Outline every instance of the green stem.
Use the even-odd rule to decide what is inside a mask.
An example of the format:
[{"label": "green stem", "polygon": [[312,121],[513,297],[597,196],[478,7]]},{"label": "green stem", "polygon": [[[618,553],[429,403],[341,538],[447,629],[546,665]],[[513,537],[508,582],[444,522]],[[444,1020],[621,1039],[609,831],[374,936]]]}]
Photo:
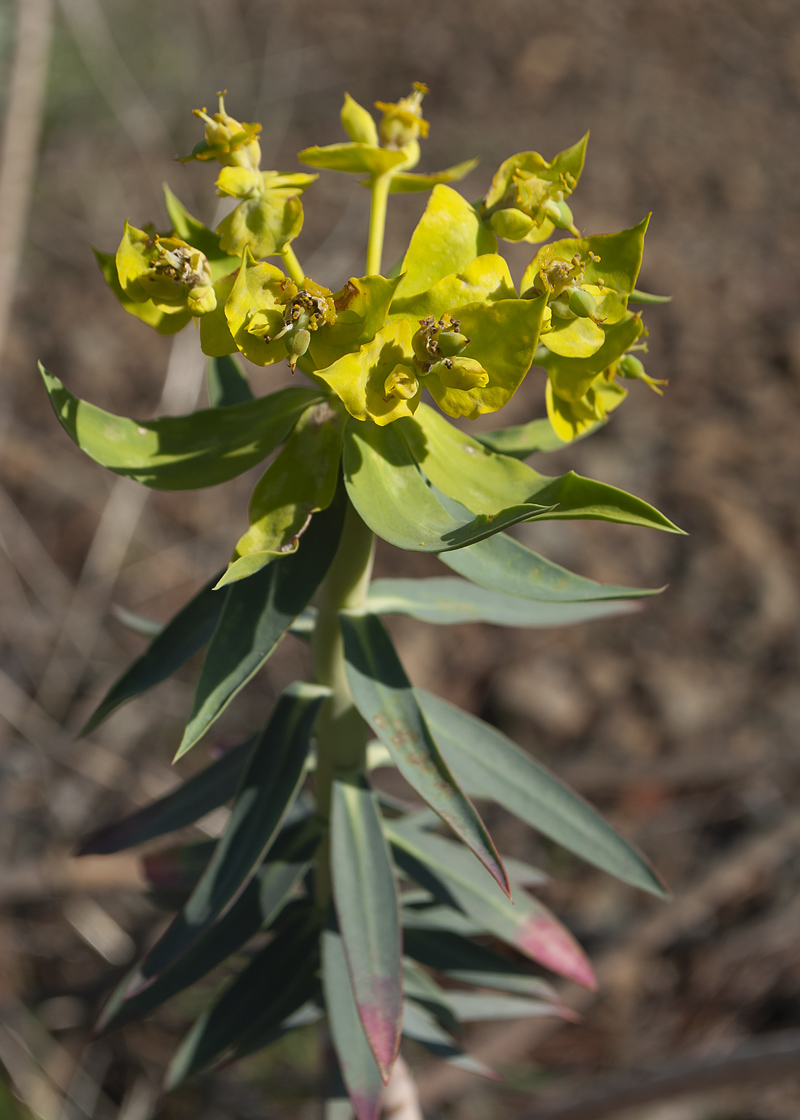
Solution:
[{"label": "green stem", "polygon": [[366,268],[367,275],[378,275],[381,271],[385,228],[386,222],[388,197],[391,180],[391,172],[373,176],[371,187],[372,200]]},{"label": "green stem", "polygon": [[[315,681],[332,688],[332,694],[321,710],[316,724],[317,762],[315,777],[315,794],[318,817],[327,824],[329,819],[332,781],[338,772],[365,770],[368,728],[355,708],[346,678],[343,643],[338,621],[339,610],[364,608],[372,571],[374,552],[374,536],[349,501],[341,539],[335,558],[321,590],[312,648]],[[318,852],[316,874],[316,892],[318,904],[325,909],[330,897],[329,843],[326,835]]]},{"label": "green stem", "polygon": [[305,279],[304,270],[300,264],[296,255],[290,244],[287,244],[284,248],[281,253],[286,270],[293,281],[302,287]]}]

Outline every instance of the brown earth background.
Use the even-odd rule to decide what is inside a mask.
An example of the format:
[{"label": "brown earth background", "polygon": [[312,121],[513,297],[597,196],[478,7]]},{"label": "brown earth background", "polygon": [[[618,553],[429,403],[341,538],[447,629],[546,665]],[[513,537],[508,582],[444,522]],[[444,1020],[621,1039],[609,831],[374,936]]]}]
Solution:
[{"label": "brown earth background", "polygon": [[[159,1077],[188,1022],[209,999],[208,984],[115,1036],[92,1042],[89,1029],[104,994],[166,918],[141,895],[136,860],[75,865],[66,859],[79,833],[169,788],[171,758],[190,704],[196,664],[80,741],[73,737],[101,693],[144,643],[114,619],[112,604],[163,620],[221,565],[244,526],[251,476],[189,495],[149,493],[86,460],[56,424],[35,370],[39,358],[78,395],[127,416],[186,411],[205,400],[197,335],[187,330],[174,345],[123,313],[105,288],[88,246],[115,248],[123,221],[167,223],[159,186],[165,178],[194,213],[214,221],[213,169],[173,162],[199,138],[191,112],[225,86],[231,113],[263,124],[264,166],[294,170],[298,148],[337,141],[343,90],[365,104],[401,97],[416,78],[432,88],[424,107],[432,125],[421,170],[480,156],[464,192],[479,198],[502,158],[531,147],[550,157],[591,128],[588,162],[573,207],[578,227],[591,234],[630,226],[653,210],[640,287],[675,295],[672,304],[647,310],[650,374],[671,381],[663,400],[638,384],[606,430],[537,466],[551,473],[571,468],[644,496],[690,533],[682,538],[592,522],[521,528],[524,542],[593,579],[668,589],[634,616],[561,630],[511,631],[482,626],[439,628],[397,619],[390,622],[411,679],[498,723],[595,803],[655,861],[676,895],[669,906],[638,894],[564,855],[506,816],[486,810],[501,850],[538,862],[555,876],[543,894],[599,962],[599,997],[566,996],[585,1013],[580,1025],[498,1024],[474,1028],[472,1043],[508,1075],[501,1087],[450,1074],[412,1050],[427,1116],[471,1120],[544,1115],[551,1103],[689,1061],[702,1067],[742,1045],[792,1039],[800,1026],[800,700],[798,689],[800,422],[800,7],[789,0],[456,0],[256,2],[241,0],[76,0],[23,0],[31,43],[53,15],[41,139],[32,178],[19,171],[29,210],[0,212],[0,252],[23,236],[2,360],[0,435],[0,1061],[34,1115],[50,1118],[253,1120],[317,1117],[318,1051],[312,1032],[159,1100]],[[363,271],[368,195],[349,177],[325,173],[306,196],[306,226],[295,247],[309,273],[333,288]],[[748,1079],[638,1106],[641,1120],[789,1120],[800,1115],[800,1080],[764,1066]],[[221,724],[220,735],[240,735],[257,725],[280,688],[308,668],[302,644],[290,638]],[[411,195],[392,204],[385,262],[397,258],[425,202]],[[445,574],[438,561],[379,547],[378,575]],[[543,413],[543,376],[534,370],[502,418],[512,424]],[[9,0],[0,5],[3,106],[8,112],[17,11]],[[259,394],[285,381],[289,371],[251,370]],[[181,773],[208,760],[202,743]],[[515,279],[528,260],[512,246]],[[27,134],[39,127],[32,93]]]}]

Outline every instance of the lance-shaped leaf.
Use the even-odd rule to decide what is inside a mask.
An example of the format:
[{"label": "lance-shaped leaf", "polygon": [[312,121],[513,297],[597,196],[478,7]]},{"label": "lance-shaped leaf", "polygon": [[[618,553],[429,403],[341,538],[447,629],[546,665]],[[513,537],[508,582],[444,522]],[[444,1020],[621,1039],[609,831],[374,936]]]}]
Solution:
[{"label": "lance-shaped leaf", "polygon": [[[549,419],[545,417],[534,420],[522,425],[516,425],[476,435],[476,439],[490,449],[500,454],[523,460],[536,453],[545,453],[559,450],[569,445],[557,435]],[[598,421],[593,428],[583,431],[577,438],[582,439],[598,428],[603,426],[604,421]],[[537,354],[544,348],[540,347]]]},{"label": "lance-shaped leaf", "polygon": [[214,594],[213,587],[220,576],[216,575],[166,624],[154,638],[147,649],[114,683],[83,728],[81,734],[88,734],[124,702],[148,690],[170,677],[210,641],[225,603],[225,596]]},{"label": "lance-shaped leaf", "polygon": [[484,929],[508,943],[542,965],[593,990],[596,982],[591,967],[583,951],[570,933],[546,907],[522,891],[516,892],[514,902],[496,891],[490,881],[476,872],[474,863],[462,847],[448,840],[400,822],[385,822],[384,828],[399,866],[403,868],[406,856],[423,865],[440,884],[440,893],[445,904],[455,904]]},{"label": "lance-shaped leaf", "polygon": [[236,978],[211,1008],[198,1019],[173,1057],[166,1075],[165,1090],[172,1090],[189,1076],[223,1055],[245,1032],[257,1028],[264,1030],[266,1026],[277,1026],[309,1000],[319,990],[318,969],[318,948],[319,930],[314,912],[306,905],[301,905],[280,925],[277,935]]},{"label": "lance-shaped leaf", "polygon": [[331,868],[334,900],[341,937],[360,1020],[383,1079],[387,1082],[398,1051],[403,1003],[403,991],[398,903],[391,858],[382,829],[380,811],[365,778],[334,779],[331,806]]},{"label": "lance-shaped leaf", "polygon": [[494,236],[481,221],[474,207],[455,191],[441,184],[434,187],[425,211],[413,234],[400,271],[404,274],[396,294],[398,298],[405,298],[427,290],[450,273],[461,273],[482,253],[496,253],[497,244]]},{"label": "lance-shaped leaf", "polygon": [[434,741],[388,634],[380,620],[375,615],[341,612],[340,623],[344,641],[347,680],[359,712],[391,754],[397,767],[412,787],[473,852],[505,892],[509,893],[508,879],[497,851],[480,817],[451,774]]},{"label": "lance-shaped leaf", "polygon": [[349,497],[362,518],[375,533],[390,543],[411,551],[438,552],[462,548],[492,535],[511,525],[540,513],[543,507],[537,504],[512,505],[495,515],[480,514],[472,518],[467,510],[461,520],[452,515],[432,492],[398,429],[401,420],[384,427],[351,421],[346,430],[343,454],[345,481]]},{"label": "lance-shaped leaf", "polygon": [[254,399],[252,391],[238,361],[230,354],[209,358],[207,373],[207,383],[209,402],[212,407],[232,406]]},{"label": "lance-shaped leaf", "polygon": [[647,304],[660,304],[672,302],[672,296],[661,296],[644,292],[634,288],[630,295],[629,301]]},{"label": "lance-shaped leaf", "polygon": [[297,551],[301,534],[306,530],[314,513],[329,506],[336,492],[346,412],[336,401],[325,400],[308,408],[301,416],[283,448],[256,485],[251,497],[249,511],[250,529],[238,540],[232,562],[217,584],[216,588],[248,578],[278,558]]},{"label": "lance-shaped leaf", "polygon": [[534,828],[589,862],[622,880],[661,897],[665,894],[663,886],[646,859],[587,803],[544,767],[522,751],[493,727],[423,690],[417,690],[417,697],[439,748],[458,778],[471,793],[494,799]]},{"label": "lance-shaped leaf", "polygon": [[114,415],[77,398],[40,365],[40,370],[54,410],[65,431],[88,456],[116,473],[160,490],[187,490],[216,485],[236,477],[261,461],[286,439],[301,413],[311,404],[322,399],[319,391],[311,388],[289,387],[268,396],[228,407],[213,408],[182,416],[139,421]]},{"label": "lance-shaped leaf", "polygon": [[321,946],[324,996],[331,1038],[345,1085],[357,1120],[377,1120],[384,1082],[364,1032],[355,1001],[341,937],[337,930],[332,927],[322,931]]},{"label": "lance-shaped leaf", "polygon": [[387,149],[360,142],[355,142],[322,146],[314,146],[304,149],[298,153],[298,159],[302,162],[318,168],[354,173],[366,173],[372,175],[381,175],[407,162],[408,154],[405,150]]},{"label": "lance-shaped leaf", "polygon": [[603,345],[589,358],[567,358],[542,348],[542,352],[537,353],[537,362],[546,368],[554,394],[566,400],[575,402],[583,398],[599,374],[620,358],[642,333],[643,325],[640,316],[629,313],[621,320],[605,328]]},{"label": "lance-shaped leaf", "polygon": [[431,408],[421,405],[415,417],[401,420],[395,426],[427,480],[444,495],[474,513],[500,518],[511,503],[540,503],[548,508],[542,512],[532,513],[525,520],[560,519],[595,519],[650,527],[676,533],[683,532],[649,504],[621,490],[570,472],[560,477],[544,476],[518,460],[496,454],[455,427]]},{"label": "lance-shaped leaf", "polygon": [[296,553],[282,558],[250,578],[233,586],[227,591],[225,605],[205,657],[193,703],[192,712],[176,757],[180,757],[200,739],[231,701],[265,663],[286,631],[305,608],[327,572],[338,546],[346,503],[342,490],[327,509],[315,516],[302,538]]},{"label": "lance-shaped leaf", "polygon": [[336,321],[312,333],[309,352],[317,369],[327,368],[345,354],[356,351],[363,345],[371,341],[385,323],[389,307],[399,282],[398,278],[388,279],[381,276],[368,276],[361,278],[351,278],[342,290],[334,294]]},{"label": "lance-shaped leaf", "polygon": [[138,966],[129,972],[112,994],[102,1012],[95,1030],[106,1034],[150,1012],[204,976],[241,947],[262,928],[270,924],[280,912],[309,867],[321,835],[319,824],[312,818],[282,830],[266,859],[230,910],[207,930],[184,954],[156,976],[147,987],[141,988],[141,976]]},{"label": "lance-shaped leaf", "polygon": [[440,558],[446,565],[481,586],[531,600],[557,602],[582,602],[594,600],[639,598],[658,594],[660,589],[641,589],[615,585],[602,584],[578,575],[548,560],[504,533],[500,533],[467,548],[442,554]]},{"label": "lance-shaped leaf", "polygon": [[329,690],[318,686],[295,682],[282,695],[249,760],[242,779],[225,833],[219,841],[209,864],[183,909],[140,965],[141,987],[176,960],[225,913],[248,883],[271,846],[296,795],[304,773],[312,726],[320,705]]},{"label": "lance-shaped leaf", "polygon": [[227,751],[217,760],[190,778],[174,791],[117,821],[94,831],[81,841],[77,855],[108,854],[128,849],[170,832],[186,827],[232,798],[236,792],[250,753],[258,738],[254,736]]},{"label": "lance-shaped leaf", "polygon": [[433,1016],[423,1007],[416,1003],[409,1001],[404,1009],[403,1035],[419,1043],[437,1057],[465,1071],[496,1081],[500,1080],[499,1076],[487,1066],[467,1054],[450,1034],[442,1028]]},{"label": "lance-shaped leaf", "polygon": [[316,987],[312,998],[276,1025],[268,1019],[261,1023],[257,1022],[234,1042],[229,1061],[235,1061],[261,1050],[279,1040],[292,1031],[318,1023],[324,1015],[321,1005],[321,984],[317,979]]},{"label": "lance-shaped leaf", "polygon": [[505,626],[546,627],[569,625],[628,612],[634,609],[633,605],[622,602],[596,601],[582,602],[535,601],[480,587],[466,580],[436,577],[417,580],[376,580],[370,586],[367,603],[368,609],[375,614],[403,614],[431,623],[448,624],[460,622],[487,622]]},{"label": "lance-shaped leaf", "polygon": [[517,295],[506,260],[498,254],[490,253],[476,258],[461,272],[445,276],[429,289],[406,298],[395,298],[390,308],[390,317],[406,316],[415,320],[431,315],[438,320],[453,309],[474,303],[483,302],[493,303],[502,300],[515,299]]},{"label": "lance-shaped leaf", "polygon": [[[404,906],[402,913],[402,923],[405,937],[409,929],[422,929],[430,931],[454,933],[464,937],[477,936],[483,932],[480,926],[460,911],[451,908],[451,904],[439,906],[433,894],[424,891],[416,893],[423,894],[429,902],[420,906]],[[417,860],[414,867],[425,868]]]},{"label": "lance-shaped leaf", "polygon": [[154,328],[162,335],[170,336],[184,328],[192,317],[190,311],[179,309],[171,313],[157,308],[151,299],[140,302],[133,300],[124,292],[118,277],[115,255],[93,248],[94,256],[106,282],[123,308],[128,312]]},{"label": "lance-shaped leaf", "polygon": [[392,176],[389,189],[391,193],[405,193],[423,191],[442,183],[447,183],[460,180],[472,171],[479,161],[476,157],[459,163],[441,171],[432,173],[419,173],[399,171]]},{"label": "lance-shaped leaf", "polygon": [[521,1018],[555,1017],[575,1021],[576,1016],[562,1005],[555,1005],[546,1001],[510,995],[502,996],[460,991],[449,993],[451,1006],[457,1019],[462,1023],[503,1020]]}]

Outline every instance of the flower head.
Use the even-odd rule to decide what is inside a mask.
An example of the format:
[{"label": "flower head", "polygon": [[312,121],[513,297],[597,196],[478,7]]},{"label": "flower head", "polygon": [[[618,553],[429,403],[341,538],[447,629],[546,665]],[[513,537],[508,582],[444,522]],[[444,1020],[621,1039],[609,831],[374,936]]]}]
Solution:
[{"label": "flower head", "polygon": [[429,130],[429,123],[423,119],[421,108],[422,98],[430,91],[424,83],[414,82],[411,93],[408,97],[400,99],[397,103],[375,102],[375,107],[381,110],[384,114],[379,126],[381,146],[390,149],[399,149],[416,140],[421,136],[426,137]]},{"label": "flower head", "polygon": [[228,114],[224,105],[225,90],[218,93],[219,103],[219,111],[210,116],[205,108],[193,111],[195,115],[205,122],[205,139],[198,144],[187,159],[210,160],[216,159],[224,166],[239,167],[255,171],[259,169],[261,158],[260,146],[256,138],[261,130],[261,124],[240,122]]}]

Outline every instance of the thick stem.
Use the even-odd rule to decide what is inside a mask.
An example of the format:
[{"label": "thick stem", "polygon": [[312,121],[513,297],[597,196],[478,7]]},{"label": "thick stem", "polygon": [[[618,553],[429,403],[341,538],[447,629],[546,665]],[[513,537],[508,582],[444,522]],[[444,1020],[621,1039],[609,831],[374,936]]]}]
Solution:
[{"label": "thick stem", "polygon": [[281,253],[286,270],[291,279],[301,286],[303,285],[305,278],[304,270],[300,264],[297,257],[289,243],[284,248]]},{"label": "thick stem", "polygon": [[372,207],[370,221],[366,268],[367,275],[376,275],[380,273],[381,269],[388,197],[391,178],[391,172],[380,175],[374,176],[372,180]]},{"label": "thick stem", "polygon": [[[363,608],[372,572],[374,549],[374,536],[352,505],[348,503],[341,541],[321,591],[312,648],[315,681],[332,688],[332,694],[321,710],[316,724],[317,762],[315,780],[315,794],[318,817],[327,824],[330,814],[331,788],[334,776],[339,772],[364,770],[366,760],[367,726],[355,708],[346,678],[343,644],[338,618],[339,610]],[[326,837],[319,849],[316,872],[316,890],[318,905],[326,908],[330,895],[329,846]]]}]

